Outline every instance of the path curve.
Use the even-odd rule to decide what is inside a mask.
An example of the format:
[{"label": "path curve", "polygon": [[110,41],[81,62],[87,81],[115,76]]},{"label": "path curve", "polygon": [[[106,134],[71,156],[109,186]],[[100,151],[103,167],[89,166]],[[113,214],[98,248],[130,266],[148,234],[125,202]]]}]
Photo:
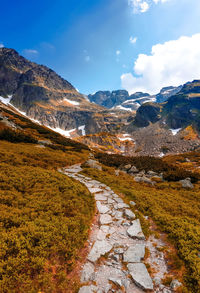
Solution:
[{"label": "path curve", "polygon": [[100,293],[115,292],[140,293],[148,290],[153,291],[153,283],[144,263],[142,262],[145,252],[146,240],[141,228],[140,222],[127,204],[106,185],[78,173],[83,169],[78,165],[74,165],[70,167],[62,169],[62,173],[83,183],[95,197],[98,214],[98,223],[93,226],[90,240],[90,249],[87,260],[82,269],[81,280],[82,287],[80,288],[79,293],[91,293],[96,292]]}]

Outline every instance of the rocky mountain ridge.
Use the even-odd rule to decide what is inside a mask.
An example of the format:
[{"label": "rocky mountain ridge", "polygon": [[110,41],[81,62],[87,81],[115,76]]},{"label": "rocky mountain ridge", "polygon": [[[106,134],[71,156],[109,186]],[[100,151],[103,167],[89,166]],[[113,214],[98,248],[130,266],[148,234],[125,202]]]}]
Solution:
[{"label": "rocky mountain ridge", "polygon": [[140,92],[136,92],[133,94],[129,95],[128,91],[124,90],[106,91],[99,91],[94,94],[87,95],[90,101],[107,108],[114,108],[123,110],[132,111],[136,110],[143,104],[147,102],[151,102],[160,103],[164,102],[169,98],[177,93],[181,90],[182,86],[177,87],[169,86],[170,87],[165,87],[161,89],[160,93],[159,93],[155,95],[151,95],[147,93]]},{"label": "rocky mountain ridge", "polygon": [[[176,153],[188,151],[196,149],[199,145],[200,119],[200,81],[196,80],[178,88],[170,87],[162,89],[158,95],[154,96],[144,93],[139,92],[129,96],[126,90],[99,92],[92,96],[88,96],[92,103],[85,96],[81,94],[68,82],[62,78],[53,71],[45,66],[31,62],[21,56],[13,49],[0,48],[0,100],[40,123],[49,127],[71,138],[78,138],[82,142],[87,144],[91,147],[98,148],[103,151],[133,155],[153,155],[160,156],[169,153]],[[158,100],[163,103],[154,103]],[[173,133],[173,129],[179,129]],[[109,132],[109,136],[104,134]]]},{"label": "rocky mountain ridge", "polygon": [[[3,101],[9,103],[27,115],[43,124],[55,129],[60,129],[66,131],[76,130],[79,135],[84,134],[80,131],[78,131],[79,128],[84,129],[84,133],[95,133],[103,130],[108,131],[106,123],[108,113],[100,115],[95,115],[98,113],[105,112],[106,109],[98,105],[89,102],[85,96],[76,91],[76,89],[68,82],[55,73],[54,71],[45,66],[31,62],[18,54],[14,49],[0,48],[0,95],[3,99]],[[111,115],[110,116],[110,120],[115,120],[115,118]],[[111,122],[115,125],[115,121]]]}]

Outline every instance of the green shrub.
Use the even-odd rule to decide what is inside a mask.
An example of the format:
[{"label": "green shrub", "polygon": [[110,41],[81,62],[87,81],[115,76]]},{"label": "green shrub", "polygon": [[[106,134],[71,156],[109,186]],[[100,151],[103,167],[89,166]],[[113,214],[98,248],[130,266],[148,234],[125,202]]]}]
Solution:
[{"label": "green shrub", "polygon": [[9,141],[15,143],[23,142],[26,143],[37,143],[37,140],[31,136],[22,132],[23,131],[14,130],[10,128],[5,128],[2,130],[0,130],[0,140],[4,140]]},{"label": "green shrub", "polygon": [[163,176],[165,180],[172,181],[177,181],[190,177],[192,182],[196,182],[200,179],[200,175],[189,171],[187,171],[178,167],[163,161],[161,158],[157,158],[149,156],[130,157],[126,157],[121,155],[111,155],[103,153],[96,153],[95,156],[101,163],[107,166],[118,168],[122,167],[128,164],[130,164],[136,166],[139,171],[145,170],[146,172],[150,170],[160,173],[163,173]]},{"label": "green shrub", "polygon": [[47,171],[38,167],[20,166],[15,167],[1,162],[0,167],[0,233],[0,290],[2,293],[13,292],[55,292],[55,287],[58,293],[64,285],[65,288],[71,285],[66,283],[67,277],[67,273],[71,271],[75,262],[78,257],[78,252],[82,247],[88,236],[88,231],[94,211],[94,200],[92,196],[83,185],[55,171]]}]

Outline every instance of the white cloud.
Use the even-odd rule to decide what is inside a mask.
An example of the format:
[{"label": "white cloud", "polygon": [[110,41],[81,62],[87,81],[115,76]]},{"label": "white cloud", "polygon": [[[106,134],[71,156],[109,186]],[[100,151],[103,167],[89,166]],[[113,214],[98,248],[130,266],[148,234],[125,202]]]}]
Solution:
[{"label": "white cloud", "polygon": [[3,48],[4,46],[4,44],[2,43],[0,43],[0,48]]},{"label": "white cloud", "polygon": [[144,13],[149,10],[150,6],[154,3],[154,4],[163,3],[170,1],[172,0],[128,0],[128,5],[132,7],[133,11],[133,13]]},{"label": "white cloud", "polygon": [[171,85],[174,86],[180,85],[188,81],[195,79],[200,79],[200,33],[192,36],[191,37],[183,36],[176,40],[169,41],[162,44],[157,44],[153,46],[150,55],[143,54],[139,54],[133,68],[135,74],[129,73],[124,73],[121,77],[122,86],[131,93],[138,91],[148,92],[154,94],[158,92],[163,87]]},{"label": "white cloud", "polygon": [[169,1],[171,0],[153,0],[154,3],[158,4],[159,2],[164,3]]},{"label": "white cloud", "polygon": [[27,58],[36,57],[38,56],[39,52],[37,50],[31,49],[25,49],[24,48],[23,53]]},{"label": "white cloud", "polygon": [[129,40],[131,44],[135,44],[137,41],[137,37],[135,37],[131,36],[129,39]]},{"label": "white cloud", "polygon": [[118,57],[121,53],[121,51],[119,50],[118,51],[117,49],[116,54]]},{"label": "white cloud", "polygon": [[145,2],[141,2],[140,6],[140,10],[142,13],[146,12],[149,8],[149,4],[148,3],[144,1]]},{"label": "white cloud", "polygon": [[88,62],[91,60],[90,56],[88,55],[86,56],[85,57],[85,61]]},{"label": "white cloud", "polygon": [[133,9],[133,12],[136,13],[142,13],[146,12],[149,8],[149,5],[147,1],[141,0],[128,0],[129,7],[130,5]]}]

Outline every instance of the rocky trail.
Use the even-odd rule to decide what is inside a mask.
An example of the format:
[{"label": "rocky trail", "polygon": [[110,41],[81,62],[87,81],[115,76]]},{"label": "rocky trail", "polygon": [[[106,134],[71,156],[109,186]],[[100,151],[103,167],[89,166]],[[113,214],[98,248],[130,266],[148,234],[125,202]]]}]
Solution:
[{"label": "rocky trail", "polygon": [[[96,292],[100,293],[115,292],[139,293],[144,292],[159,292],[168,293],[173,292],[159,283],[155,288],[152,280],[143,261],[145,254],[145,247],[154,246],[149,244],[144,235],[139,220],[131,210],[129,205],[125,203],[122,199],[107,186],[97,181],[78,173],[82,170],[79,164],[66,168],[62,169],[62,173],[79,181],[84,184],[95,197],[97,209],[97,222],[93,224],[89,241],[89,253],[86,261],[82,269],[81,278],[82,287],[80,288],[79,293],[89,293]],[[154,262],[159,264],[161,269],[165,264],[164,257],[154,253]],[[130,205],[135,205],[135,202],[130,202]],[[163,277],[164,272],[158,277]]]}]

